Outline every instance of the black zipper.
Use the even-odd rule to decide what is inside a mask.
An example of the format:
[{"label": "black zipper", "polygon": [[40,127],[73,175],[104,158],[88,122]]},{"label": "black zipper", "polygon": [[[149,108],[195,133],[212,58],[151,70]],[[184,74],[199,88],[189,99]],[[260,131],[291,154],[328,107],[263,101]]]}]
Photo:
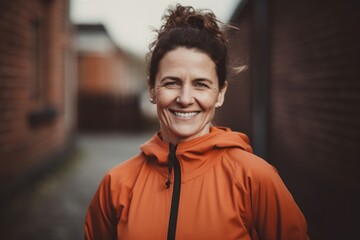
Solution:
[{"label": "black zipper", "polygon": [[169,157],[169,161],[173,160],[174,172],[174,181],[172,198],[170,214],[167,239],[170,240],[174,240],[175,238],[177,222],[178,212],[180,194],[181,182],[181,176],[180,165],[178,160],[176,156],[176,149],[177,145],[174,145],[170,144],[169,147],[170,152]]}]

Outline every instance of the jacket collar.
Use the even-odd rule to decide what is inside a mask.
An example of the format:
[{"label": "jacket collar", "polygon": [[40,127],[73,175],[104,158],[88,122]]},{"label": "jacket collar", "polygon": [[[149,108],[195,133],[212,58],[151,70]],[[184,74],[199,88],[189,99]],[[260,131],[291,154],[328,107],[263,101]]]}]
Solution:
[{"label": "jacket collar", "polygon": [[[224,148],[239,148],[249,152],[253,152],[249,144],[249,139],[245,134],[231,131],[229,128],[212,126],[209,133],[189,141],[178,143],[176,153],[176,155],[180,163],[183,181],[189,180],[199,175],[215,164],[222,156]],[[161,139],[159,131],[147,142],[139,147],[150,163],[154,163],[162,175],[167,176],[167,170],[166,168],[169,154],[169,144]]]}]

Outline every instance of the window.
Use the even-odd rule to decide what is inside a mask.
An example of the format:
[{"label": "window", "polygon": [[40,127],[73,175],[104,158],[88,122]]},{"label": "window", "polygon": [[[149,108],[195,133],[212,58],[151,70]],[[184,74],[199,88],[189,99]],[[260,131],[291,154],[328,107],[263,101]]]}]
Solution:
[{"label": "window", "polygon": [[31,33],[30,38],[30,61],[31,63],[29,87],[31,99],[32,99],[37,107],[28,113],[27,120],[30,127],[34,128],[50,124],[54,121],[58,114],[57,110],[47,104],[46,99],[46,86],[45,82],[46,72],[45,51],[46,43],[44,36],[44,31],[43,26],[39,20],[34,20],[30,22],[30,29]]},{"label": "window", "polygon": [[39,20],[34,20],[30,22],[31,35],[30,39],[31,63],[30,88],[30,94],[33,99],[40,102],[43,102],[45,96],[44,91],[44,80],[45,76],[44,71],[44,42],[43,30],[41,24]]}]

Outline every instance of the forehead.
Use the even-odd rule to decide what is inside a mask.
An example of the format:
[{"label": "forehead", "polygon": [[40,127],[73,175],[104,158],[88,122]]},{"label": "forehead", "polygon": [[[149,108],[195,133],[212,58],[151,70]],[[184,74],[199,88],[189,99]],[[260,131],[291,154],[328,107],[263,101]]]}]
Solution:
[{"label": "forehead", "polygon": [[189,49],[180,47],[168,52],[164,56],[161,60],[159,66],[159,70],[158,74],[162,75],[170,73],[194,73],[209,75],[216,75],[216,68],[215,64],[210,57],[206,54],[196,49]]}]

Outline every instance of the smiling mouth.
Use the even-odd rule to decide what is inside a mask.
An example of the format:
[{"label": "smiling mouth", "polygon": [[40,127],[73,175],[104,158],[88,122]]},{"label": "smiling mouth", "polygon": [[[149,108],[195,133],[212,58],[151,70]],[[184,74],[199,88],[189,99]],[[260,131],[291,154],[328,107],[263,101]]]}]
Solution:
[{"label": "smiling mouth", "polygon": [[191,118],[198,114],[200,112],[183,112],[171,111],[175,116],[183,118]]}]

